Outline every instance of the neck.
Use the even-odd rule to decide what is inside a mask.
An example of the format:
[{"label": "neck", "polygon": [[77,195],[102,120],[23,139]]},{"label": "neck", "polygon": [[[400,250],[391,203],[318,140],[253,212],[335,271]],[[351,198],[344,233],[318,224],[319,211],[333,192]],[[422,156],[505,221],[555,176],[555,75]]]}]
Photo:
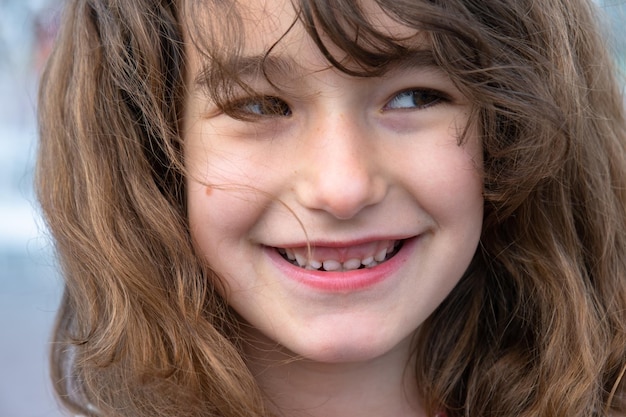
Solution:
[{"label": "neck", "polygon": [[263,391],[267,395],[269,407],[280,417],[343,417],[351,415],[365,417],[393,416],[398,417],[425,417],[424,412],[419,400],[411,359],[409,338],[393,350],[382,356],[364,362],[348,363],[323,363],[302,359],[295,359],[292,353],[277,349],[275,345],[270,348],[256,344],[250,347],[248,353],[249,365]]}]

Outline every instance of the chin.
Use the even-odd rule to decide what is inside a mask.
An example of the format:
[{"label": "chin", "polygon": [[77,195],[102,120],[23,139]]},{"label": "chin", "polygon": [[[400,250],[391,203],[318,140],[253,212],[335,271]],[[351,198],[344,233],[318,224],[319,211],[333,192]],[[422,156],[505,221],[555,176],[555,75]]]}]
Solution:
[{"label": "chin", "polygon": [[[300,343],[291,344],[290,351],[298,357],[314,362],[333,364],[367,362],[400,352],[406,354],[410,349],[410,345],[414,331],[407,335],[385,335],[382,331],[365,332],[362,326],[360,334],[349,334],[345,331],[328,332],[323,336],[316,337],[312,335]],[[352,330],[359,326],[355,325]]]}]

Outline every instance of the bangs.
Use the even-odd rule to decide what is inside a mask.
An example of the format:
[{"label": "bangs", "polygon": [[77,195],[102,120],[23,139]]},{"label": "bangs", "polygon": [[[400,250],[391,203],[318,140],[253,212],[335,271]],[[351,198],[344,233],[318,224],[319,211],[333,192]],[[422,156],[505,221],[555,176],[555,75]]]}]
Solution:
[{"label": "bangs", "polygon": [[[192,46],[199,52],[201,69],[192,79],[221,110],[229,114],[228,103],[234,100],[238,92],[253,96],[259,95],[241,74],[261,76],[280,92],[279,82],[271,76],[278,60],[274,59],[281,42],[296,28],[303,29],[331,67],[351,76],[362,77],[376,77],[384,75],[397,62],[409,62],[427,50],[432,52],[433,65],[440,67],[448,74],[450,67],[461,63],[466,66],[469,58],[472,68],[483,67],[485,54],[477,44],[478,34],[466,29],[472,27],[461,12],[453,13],[429,2],[411,1],[378,1],[366,7],[364,2],[350,0],[324,1],[304,0],[285,4],[292,9],[293,17],[289,25],[251,59],[245,52],[255,35],[250,33],[256,26],[252,20],[245,18],[250,5],[242,1],[225,2],[221,1],[204,2],[190,0],[184,9],[187,35]],[[458,52],[437,53],[436,46],[442,37],[453,39]],[[462,60],[449,58],[461,56]],[[392,31],[396,25],[400,30]]]}]

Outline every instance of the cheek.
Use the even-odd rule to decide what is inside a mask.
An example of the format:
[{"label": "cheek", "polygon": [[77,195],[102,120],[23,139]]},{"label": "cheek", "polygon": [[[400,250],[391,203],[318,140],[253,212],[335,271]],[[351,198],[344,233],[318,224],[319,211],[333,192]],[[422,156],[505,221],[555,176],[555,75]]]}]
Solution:
[{"label": "cheek", "polygon": [[246,222],[250,220],[258,206],[263,204],[260,191],[264,185],[255,180],[251,173],[255,170],[253,164],[248,160],[231,152],[227,152],[205,144],[197,137],[191,136],[190,144],[186,149],[186,167],[188,171],[187,186],[187,198],[188,214],[193,237],[210,233],[219,237],[228,232],[234,233],[238,229],[246,226]]},{"label": "cheek", "polygon": [[412,173],[405,179],[422,204],[432,208],[431,212],[447,213],[448,216],[455,216],[463,213],[465,209],[478,205],[482,206],[483,196],[482,160],[478,146],[459,146],[451,142],[447,144],[433,147],[427,150],[420,150],[405,154],[415,155],[409,165],[404,165],[404,169]]},{"label": "cheek", "polygon": [[258,212],[262,210],[263,202],[260,197],[261,193],[248,186],[233,184],[210,185],[194,181],[188,184],[188,214],[192,237],[198,242],[206,242],[212,239],[223,240],[240,236],[253,225],[258,216]]}]

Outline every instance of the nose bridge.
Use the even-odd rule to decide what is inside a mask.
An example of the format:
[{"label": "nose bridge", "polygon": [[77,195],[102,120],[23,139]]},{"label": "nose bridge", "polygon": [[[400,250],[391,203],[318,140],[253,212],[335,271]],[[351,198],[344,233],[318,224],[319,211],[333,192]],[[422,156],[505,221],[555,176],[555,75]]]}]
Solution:
[{"label": "nose bridge", "polygon": [[360,120],[346,112],[329,113],[324,116],[316,118],[304,142],[302,176],[299,180],[297,191],[300,203],[311,209],[323,210],[340,219],[351,218],[364,208],[380,201],[384,196],[386,189],[377,159],[371,144],[371,133]]}]

